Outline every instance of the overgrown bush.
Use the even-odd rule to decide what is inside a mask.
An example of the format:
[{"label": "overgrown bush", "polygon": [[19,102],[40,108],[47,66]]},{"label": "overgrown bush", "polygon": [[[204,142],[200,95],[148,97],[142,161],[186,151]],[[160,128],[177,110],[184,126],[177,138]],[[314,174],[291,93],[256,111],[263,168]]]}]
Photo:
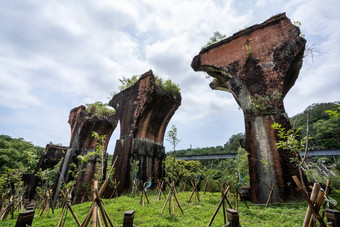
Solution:
[{"label": "overgrown bush", "polygon": [[174,83],[169,79],[170,80],[167,80],[163,83],[161,85],[162,88],[168,93],[174,96],[180,94],[180,89],[178,85]]},{"label": "overgrown bush", "polygon": [[116,112],[114,109],[110,109],[110,107],[106,104],[101,103],[103,102],[98,101],[97,102],[90,104],[86,104],[86,112],[92,115],[100,116],[104,116],[108,117],[110,116],[114,116]]},{"label": "overgrown bush", "polygon": [[134,75],[130,78],[125,78],[124,76],[121,80],[120,78],[119,80],[121,84],[121,85],[117,88],[121,91],[126,89],[132,86],[138,81],[139,77],[140,76]]},{"label": "overgrown bush", "polygon": [[[178,85],[174,83],[169,79],[165,81],[164,81],[160,78],[157,76],[155,76],[155,84],[163,89],[168,93],[175,96],[179,94],[180,93],[180,89]],[[135,75],[130,78],[127,78],[123,77],[123,79],[119,79],[119,80],[121,84],[119,87],[120,92],[121,91],[126,89],[132,86],[138,81],[139,78],[140,77]]]}]

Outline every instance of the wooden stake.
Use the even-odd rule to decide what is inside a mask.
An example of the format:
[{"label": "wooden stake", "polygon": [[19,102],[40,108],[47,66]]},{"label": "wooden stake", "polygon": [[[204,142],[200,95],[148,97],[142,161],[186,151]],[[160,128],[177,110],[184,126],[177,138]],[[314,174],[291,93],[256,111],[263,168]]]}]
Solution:
[{"label": "wooden stake", "polygon": [[[282,204],[285,204],[283,200],[279,197],[275,191],[273,189],[273,194],[277,197]],[[266,187],[270,190],[271,190],[271,186],[270,188],[265,182],[263,182]]]},{"label": "wooden stake", "polygon": [[[330,181],[328,178],[326,185],[324,195],[326,197],[328,197],[329,192],[330,188]],[[323,207],[322,213],[321,216],[323,220],[325,213],[325,211],[324,211],[326,207],[326,203],[324,203],[322,207]]]},{"label": "wooden stake", "polygon": [[236,186],[236,191],[238,194],[241,200],[246,206],[249,210],[249,207],[246,202],[242,195],[240,193],[237,187]]},{"label": "wooden stake", "polygon": [[[313,188],[310,199],[313,204],[314,205],[317,195],[319,192],[320,188],[319,184],[315,183],[314,182]],[[304,227],[308,227],[310,218],[311,218],[312,212],[312,207],[309,206],[307,209],[307,210],[304,221],[303,226]]]},{"label": "wooden stake", "polygon": [[236,180],[235,182],[235,210],[238,211],[238,194],[236,190],[237,186],[236,188]]},{"label": "wooden stake", "polygon": [[158,193],[159,191],[157,201],[159,201],[161,196],[162,193],[166,199],[166,196],[163,190],[163,186],[164,182],[163,180],[158,180],[157,189],[158,187]]},{"label": "wooden stake", "polygon": [[[324,192],[320,190],[317,197],[316,202],[315,204],[317,209],[320,209],[322,203],[324,199]],[[315,223],[316,219],[314,215],[314,213],[312,218],[310,218],[309,223],[308,227],[309,226],[310,227],[314,226],[313,223]]]},{"label": "wooden stake", "polygon": [[[96,200],[97,198],[95,192],[93,194],[94,201],[93,204],[92,219],[92,227],[96,227],[97,223],[97,200]],[[98,181],[94,181],[94,191],[97,190],[98,190]]]},{"label": "wooden stake", "polygon": [[228,186],[226,190],[224,192],[221,200],[211,219],[207,226],[209,226],[207,227],[211,226],[212,223],[218,211],[223,203],[224,199],[226,199],[226,196],[230,188],[230,186]]},{"label": "wooden stake", "polygon": [[147,196],[145,187],[146,187],[147,182],[143,183],[143,181],[141,181],[142,190],[142,194],[141,197],[140,202],[142,205],[143,207],[145,203],[145,197],[146,199],[149,205],[149,203],[150,203]]},{"label": "wooden stake", "polygon": [[[227,224],[226,220],[225,205],[224,199],[222,203],[223,209],[222,207],[223,210],[224,224]],[[221,195],[223,199],[223,197],[224,193],[223,187],[222,189],[222,186],[219,181],[217,181],[221,191]]]},{"label": "wooden stake", "polygon": [[271,200],[274,188],[275,183],[272,182],[271,185],[270,191],[267,202],[265,207],[269,206],[268,205]]},{"label": "wooden stake", "polygon": [[196,197],[200,203],[199,193],[197,189],[198,181],[195,180],[194,182],[196,183],[194,183],[190,180],[191,183],[193,187],[193,189],[189,200],[188,203],[190,203],[193,195],[194,195],[195,192],[196,196]]},{"label": "wooden stake", "polygon": [[208,183],[208,179],[207,178],[205,183],[203,195],[205,195]]},{"label": "wooden stake", "polygon": [[83,227],[87,226],[92,216],[92,226],[95,227],[98,220],[98,224],[101,225],[100,215],[98,215],[98,208],[99,208],[102,214],[104,222],[105,222],[105,219],[107,219],[112,227],[113,227],[113,224],[103,205],[103,201],[101,200],[101,196],[103,193],[107,184],[108,180],[109,179],[106,179],[101,187],[99,191],[98,190],[98,183],[99,182],[95,181],[94,186],[94,201],[92,202],[90,210],[85,218],[85,219],[81,225],[81,227]]},{"label": "wooden stake", "polygon": [[[171,213],[171,208],[172,206],[172,211],[173,215],[175,215],[174,210],[174,200],[175,198],[176,202],[182,213],[183,215],[184,213],[180,205],[176,196],[175,190],[176,192],[175,183],[173,182],[171,183],[170,184],[170,188],[168,196],[164,204],[161,214],[163,214],[165,207],[168,201],[169,203],[169,213]],[[171,201],[169,200],[171,197]]]},{"label": "wooden stake", "polygon": [[307,202],[312,211],[322,227],[326,227],[326,225],[316,209],[314,208],[314,204],[309,198],[306,191],[305,190],[301,183],[297,177],[298,176],[294,176],[292,177],[298,188]]},{"label": "wooden stake", "polygon": [[66,195],[61,189],[60,193],[61,192],[63,199],[62,207],[63,207],[62,213],[59,220],[57,227],[60,227],[62,223],[62,218],[63,220],[64,215],[67,211],[67,209],[69,209],[76,222],[78,226],[81,226],[81,224],[77,217],[73,211],[71,205],[71,200],[72,192],[74,188],[72,187],[71,189],[67,189],[66,191]]}]

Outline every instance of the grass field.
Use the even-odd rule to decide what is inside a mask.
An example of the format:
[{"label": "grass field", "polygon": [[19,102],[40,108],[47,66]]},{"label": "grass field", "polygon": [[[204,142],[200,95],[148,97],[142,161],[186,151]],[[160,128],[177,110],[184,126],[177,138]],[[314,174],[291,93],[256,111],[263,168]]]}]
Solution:
[{"label": "grass field", "polygon": [[[143,207],[139,204],[140,198],[139,196],[132,197],[128,195],[119,197],[118,199],[104,200],[106,210],[113,221],[115,226],[122,226],[123,220],[124,212],[128,210],[135,210],[134,226],[207,226],[221,198],[220,193],[207,193],[204,195],[200,193],[201,202],[193,200],[189,205],[188,202],[191,192],[179,192],[178,197],[185,214],[181,214],[180,210],[175,204],[175,216],[169,213],[169,207],[167,206],[162,216],[161,213],[165,200],[164,196],[160,201],[157,201],[157,192],[149,191],[148,195],[150,202]],[[240,222],[243,227],[250,226],[285,226],[289,227],[296,226],[302,226],[303,221],[307,207],[306,202],[300,201],[283,205],[281,204],[272,204],[267,208],[263,205],[253,205],[248,201],[249,209],[239,201],[239,212]],[[61,214],[61,209],[56,209],[53,215],[51,209],[44,219],[36,214],[32,226],[56,226]],[[72,206],[72,207],[78,218],[82,222],[85,218],[91,204],[90,202],[81,204]],[[220,209],[214,221],[212,226],[224,226],[222,209]],[[16,213],[13,220],[0,221],[0,227],[10,226],[14,227],[18,213]],[[77,226],[70,212],[68,211],[64,226]],[[340,190],[334,192],[331,196],[340,202]]]}]

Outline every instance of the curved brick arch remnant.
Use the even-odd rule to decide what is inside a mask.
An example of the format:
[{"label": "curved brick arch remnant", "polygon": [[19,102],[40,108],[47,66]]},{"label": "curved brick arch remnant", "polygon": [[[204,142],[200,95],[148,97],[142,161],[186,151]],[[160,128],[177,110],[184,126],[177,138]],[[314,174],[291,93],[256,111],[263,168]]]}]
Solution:
[{"label": "curved brick arch remnant", "polygon": [[[60,174],[54,188],[54,193],[53,202],[55,203],[58,195],[60,187],[63,181],[68,182],[73,178],[68,173],[70,169],[70,165],[73,163],[78,164],[77,156],[86,154],[96,149],[96,139],[92,136],[92,132],[96,132],[100,135],[106,135],[106,140],[104,146],[104,150],[106,151],[110,138],[118,123],[116,116],[102,116],[92,115],[86,112],[86,107],[82,105],[75,108],[70,111],[69,120],[68,122],[71,128],[71,136],[69,149],[67,151],[63,162],[60,168]],[[76,180],[75,191],[77,195],[75,199],[75,203],[79,203],[87,200],[90,195],[91,188],[87,186],[92,184],[96,170],[95,166],[96,160],[94,156],[90,161],[86,163],[82,166],[78,166],[78,171],[81,171]]]},{"label": "curved brick arch remnant", "polygon": [[295,164],[289,163],[292,155],[288,152],[276,149],[277,139],[271,125],[275,122],[282,124],[286,129],[291,127],[284,109],[283,100],[285,96],[297,79],[302,63],[306,40],[301,37],[299,28],[293,25],[284,13],[270,18],[262,24],[255,25],[239,32],[230,37],[208,47],[202,50],[193,60],[191,66],[196,71],[205,71],[215,79],[209,86],[213,89],[224,90],[232,94],[244,113],[246,132],[246,148],[248,154],[252,202],[265,203],[268,197],[269,191],[262,182],[266,182],[269,186],[272,181],[276,184],[275,191],[286,200],[293,199],[295,191],[291,176],[298,175],[298,170]]},{"label": "curved brick arch remnant", "polygon": [[[137,159],[140,163],[138,179],[146,182],[149,178],[154,182],[158,179],[162,178],[164,173],[163,162],[165,158],[165,149],[163,145],[163,141],[166,128],[171,118],[181,103],[181,94],[173,95],[166,92],[159,86],[155,85],[155,78],[151,70],[141,76],[139,80],[132,86],[115,95],[109,103],[115,110],[120,122],[120,138],[116,143],[114,157],[118,156],[115,171],[115,177],[120,183],[118,189],[119,195],[126,192],[131,188],[130,175],[130,162]],[[109,187],[105,194],[109,196],[112,190]]]}]

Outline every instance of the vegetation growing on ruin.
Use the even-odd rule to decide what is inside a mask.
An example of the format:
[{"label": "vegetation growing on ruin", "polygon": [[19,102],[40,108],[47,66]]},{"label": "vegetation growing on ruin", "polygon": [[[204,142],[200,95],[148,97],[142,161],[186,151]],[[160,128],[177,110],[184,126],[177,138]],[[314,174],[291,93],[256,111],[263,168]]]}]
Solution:
[{"label": "vegetation growing on ruin", "polygon": [[215,31],[217,32],[214,32],[213,36],[209,38],[209,39],[208,43],[204,46],[201,48],[203,49],[208,47],[226,38],[226,35],[225,34],[221,34],[219,31]]},{"label": "vegetation growing on ruin", "polygon": [[121,84],[118,88],[120,92],[121,91],[124,90],[132,86],[138,81],[139,77],[140,76],[134,75],[130,78],[125,78],[124,76],[121,80],[120,78],[119,80]]},{"label": "vegetation growing on ruin", "polygon": [[100,116],[111,117],[109,116],[114,116],[116,113],[116,111],[112,108],[107,105],[109,104],[103,104],[102,102],[98,101],[97,102],[90,104],[86,104],[86,112],[92,115]]},{"label": "vegetation growing on ruin", "polygon": [[[164,80],[157,76],[155,76],[155,84],[160,87],[168,93],[174,96],[180,94],[180,88],[178,84],[173,83],[170,79],[163,81]],[[124,90],[132,86],[139,80],[139,76],[138,76],[135,75],[130,78],[126,78],[124,77],[121,79],[119,79],[121,85],[118,87],[120,91]]]},{"label": "vegetation growing on ruin", "polygon": [[247,55],[250,56],[252,55],[252,50],[253,52],[252,45],[253,40],[254,39],[250,38],[246,40],[246,44],[241,48],[246,51]]},{"label": "vegetation growing on ruin", "polygon": [[169,79],[164,81],[160,78],[157,75],[155,78],[155,83],[158,87],[159,86],[168,93],[174,96],[176,96],[180,94],[180,89],[179,85],[174,83]]},{"label": "vegetation growing on ruin", "polygon": [[254,96],[250,96],[250,109],[257,115],[263,114],[267,113],[273,106],[276,106],[272,104],[275,103],[281,100],[281,94],[279,91],[275,90],[271,95],[261,95],[255,94]]}]

